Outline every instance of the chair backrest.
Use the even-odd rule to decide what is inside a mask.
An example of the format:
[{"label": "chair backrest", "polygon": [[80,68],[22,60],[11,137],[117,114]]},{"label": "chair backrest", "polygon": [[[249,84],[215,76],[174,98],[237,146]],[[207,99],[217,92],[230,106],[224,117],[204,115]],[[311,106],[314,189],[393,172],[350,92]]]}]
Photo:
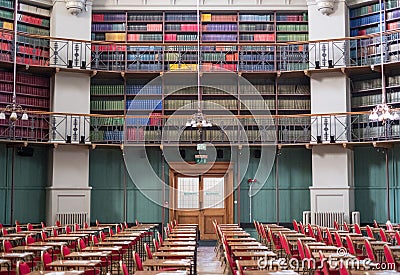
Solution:
[{"label": "chair backrest", "polygon": [[168,227],[164,227],[165,236],[167,239],[169,235],[169,231]]},{"label": "chair backrest", "polygon": [[3,227],[3,224],[1,222],[0,224],[0,229],[4,228]]},{"label": "chair backrest", "polygon": [[235,274],[239,275],[243,275],[244,273],[244,271],[238,260],[236,260],[237,273]]},{"label": "chair backrest", "polygon": [[125,263],[124,264],[122,260],[119,262],[120,266],[120,270],[122,270],[122,274],[125,275],[129,275],[129,272],[127,267]]},{"label": "chair backrest", "polygon": [[306,233],[305,234],[305,229],[302,223],[300,221],[299,224],[300,232],[305,235]]},{"label": "chair backrest", "polygon": [[334,232],[335,238],[335,245],[338,247],[343,247],[343,246],[340,235],[339,236],[338,232]]},{"label": "chair backrest", "polygon": [[308,235],[313,238],[315,238],[315,235],[312,227],[311,224],[309,224],[307,225],[308,231]]},{"label": "chair backrest", "polygon": [[28,264],[22,261],[18,261],[16,267],[16,275],[24,275],[30,273],[30,268]]},{"label": "chair backrest", "polygon": [[81,238],[78,240],[78,249],[79,251],[83,251],[86,247],[85,241]]},{"label": "chair backrest", "polygon": [[41,262],[43,270],[51,270],[52,268],[53,267],[49,267],[48,264],[52,262],[52,258],[50,254],[46,251],[42,251],[41,256]]},{"label": "chair backrest", "polygon": [[21,232],[22,230],[20,224],[18,224],[20,223],[16,224],[15,229],[16,232]]},{"label": "chair backrest", "polygon": [[144,243],[145,252],[146,252],[147,259],[152,259],[153,257],[150,247],[148,244],[149,243]]},{"label": "chair backrest", "polygon": [[31,244],[35,242],[35,240],[31,235],[27,235],[25,239],[25,241],[26,245],[27,245]]},{"label": "chair backrest", "polygon": [[61,227],[61,224],[59,220],[58,219],[55,223],[57,227]]},{"label": "chair backrest", "polygon": [[311,259],[313,258],[313,256],[309,247],[306,243],[305,245],[303,245],[305,256],[306,258]]},{"label": "chair backrest", "polygon": [[386,243],[384,246],[384,253],[386,260],[386,262],[391,264],[395,264],[395,260],[392,252],[390,248]]},{"label": "chair backrest", "polygon": [[374,226],[374,228],[379,228],[379,225],[375,219],[373,224]]},{"label": "chair backrest", "polygon": [[302,260],[306,258],[304,250],[304,247],[302,242],[299,238],[297,241],[297,246],[299,253],[300,259]]},{"label": "chair backrest", "polygon": [[45,231],[41,231],[41,240],[44,242],[48,241],[47,240],[47,236]]},{"label": "chair backrest", "polygon": [[106,237],[104,232],[102,231],[100,231],[99,235],[100,233],[100,241],[103,241],[101,242],[105,241]]},{"label": "chair backrest", "polygon": [[2,230],[2,235],[4,236],[8,235],[8,230],[7,229],[3,227],[1,230]]},{"label": "chair backrest", "polygon": [[350,228],[346,222],[344,222],[343,225],[344,230],[350,232]]},{"label": "chair backrest", "polygon": [[43,228],[47,227],[46,226],[44,222],[41,222],[41,227]]},{"label": "chair backrest", "polygon": [[57,229],[53,229],[53,236],[56,237],[58,236],[58,230]]},{"label": "chair backrest", "polygon": [[229,265],[231,272],[231,274],[235,274],[236,272],[236,267],[234,261],[231,256],[230,254],[225,251],[224,254],[225,252],[225,257]]},{"label": "chair backrest", "polygon": [[86,223],[88,222],[84,222],[83,227],[84,225],[85,230],[86,229],[90,226]]},{"label": "chair backrest", "polygon": [[137,270],[139,271],[143,271],[143,265],[141,260],[139,254],[134,251],[133,253],[133,257],[136,267]]},{"label": "chair backrest", "polygon": [[375,239],[375,237],[371,227],[368,225],[366,227],[367,236],[373,239]]},{"label": "chair backrest", "polygon": [[121,233],[122,229],[121,229],[120,225],[117,225],[116,227],[116,231],[117,233]]},{"label": "chair backrest", "polygon": [[346,242],[349,253],[353,255],[356,255],[356,251],[354,247],[353,241],[351,240],[350,236],[347,235],[346,238]]},{"label": "chair backrest", "polygon": [[322,251],[319,251],[319,257],[321,262],[320,266],[322,266],[322,272],[324,275],[328,275],[330,274],[329,269],[329,267],[326,259],[325,259],[323,254]]},{"label": "chair backrest", "polygon": [[326,228],[327,239],[328,245],[334,245],[334,244],[331,232],[330,232],[329,228]]},{"label": "chair backrest", "polygon": [[279,233],[280,242],[282,245],[283,249],[284,249],[286,254],[290,256],[291,256],[291,252],[289,246],[288,247],[288,242],[285,236],[285,235],[280,232]]},{"label": "chair backrest", "polygon": [[113,230],[110,226],[109,231],[109,236],[114,236],[115,235]]},{"label": "chair backrest", "polygon": [[138,226],[139,224],[138,220],[136,218],[135,220],[135,225]]},{"label": "chair backrest", "polygon": [[400,245],[400,232],[398,231],[396,231],[395,236],[395,238],[397,245]]},{"label": "chair backrest", "polygon": [[96,222],[96,226],[99,226],[100,224],[98,220],[96,218],[95,224]]},{"label": "chair backrest", "polygon": [[293,223],[293,227],[295,231],[299,232],[299,227],[297,222],[294,218],[292,222]]},{"label": "chair backrest", "polygon": [[317,227],[317,234],[316,238],[317,236],[316,240],[319,242],[324,242],[324,239],[321,228],[318,226]]},{"label": "chair backrest", "polygon": [[355,223],[354,226],[355,233],[359,234],[363,234],[362,233],[361,229],[358,223]]},{"label": "chair backrest", "polygon": [[160,247],[160,246],[157,240],[156,240],[154,237],[153,242],[155,249],[155,251],[158,251]]},{"label": "chair backrest", "polygon": [[3,240],[3,251],[7,253],[11,253],[12,245],[10,241],[8,240]]},{"label": "chair backrest", "polygon": [[65,232],[68,234],[72,232],[72,231],[70,227],[71,226],[66,225],[65,228]]},{"label": "chair backrest", "polygon": [[393,226],[391,222],[390,221],[389,219],[386,223],[386,229],[392,231],[393,230]]},{"label": "chair backrest", "polygon": [[157,231],[157,235],[158,241],[161,247],[163,244],[163,239],[160,233],[160,232]]},{"label": "chair backrest", "polygon": [[387,238],[385,232],[383,228],[381,228],[379,232],[380,236],[382,241],[387,242]]},{"label": "chair backrest", "polygon": [[80,225],[76,223],[75,226],[75,231],[79,231],[80,229]]},{"label": "chair backrest", "polygon": [[97,245],[99,242],[99,241],[96,235],[92,235],[92,243],[93,245]]},{"label": "chair backrest", "polygon": [[345,263],[341,262],[339,262],[339,274],[342,275],[350,275],[348,271]]},{"label": "chair backrest", "polygon": [[375,255],[372,247],[369,241],[370,240],[365,240],[365,247],[367,254],[368,257],[371,261],[375,261]]},{"label": "chair backrest", "polygon": [[30,231],[34,229],[32,224],[30,223],[28,223],[27,226],[27,230]]},{"label": "chair backrest", "polygon": [[62,258],[63,258],[71,253],[69,248],[68,247],[63,245],[62,247],[61,245],[61,254]]},{"label": "chair backrest", "polygon": [[334,222],[334,228],[337,230],[339,230],[339,225],[337,221],[335,219]]}]

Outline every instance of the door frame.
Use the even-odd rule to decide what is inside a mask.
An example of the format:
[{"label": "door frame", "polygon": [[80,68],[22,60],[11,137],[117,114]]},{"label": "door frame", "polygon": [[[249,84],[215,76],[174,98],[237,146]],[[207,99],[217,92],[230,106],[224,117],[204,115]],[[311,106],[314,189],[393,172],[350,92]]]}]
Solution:
[{"label": "door frame", "polygon": [[[233,164],[230,162],[215,162],[212,167],[208,170],[206,174],[200,175],[205,177],[215,175],[225,175],[225,194],[229,194],[225,199],[224,203],[225,217],[225,223],[233,223],[233,216],[234,212],[233,205],[234,207],[233,201],[234,197],[233,188],[234,184],[233,177],[234,173],[233,168]],[[184,162],[171,163],[170,167],[174,167],[175,169],[169,168],[169,183],[171,191],[169,195],[169,200],[172,207],[169,210],[169,221],[176,219],[177,215],[176,214],[177,209],[175,209],[176,203],[176,196],[175,187],[177,183],[176,178],[180,175],[189,177],[196,176],[195,174],[200,172],[201,167],[195,164],[194,162],[189,164],[193,164],[193,166],[188,166],[188,163]],[[200,218],[199,228],[205,228],[202,220]],[[176,168],[179,172],[175,171]],[[198,171],[195,171],[197,167]],[[189,210],[188,212],[194,212]],[[200,211],[199,209],[194,211]]]}]

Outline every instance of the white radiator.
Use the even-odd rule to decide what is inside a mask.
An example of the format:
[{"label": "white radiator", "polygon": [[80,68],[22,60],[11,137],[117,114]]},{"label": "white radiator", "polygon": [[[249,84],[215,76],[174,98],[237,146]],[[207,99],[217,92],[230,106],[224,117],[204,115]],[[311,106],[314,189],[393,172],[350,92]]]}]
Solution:
[{"label": "white radiator", "polygon": [[314,224],[331,228],[335,227],[334,226],[334,221],[335,221],[340,225],[344,224],[345,218],[344,220],[345,213],[343,212],[315,212],[313,213],[312,214],[312,224]]},{"label": "white radiator", "polygon": [[60,225],[73,224],[78,224],[82,226],[86,222],[88,222],[88,213],[86,212],[66,212],[64,213],[56,213],[56,220],[57,220],[62,224]]}]

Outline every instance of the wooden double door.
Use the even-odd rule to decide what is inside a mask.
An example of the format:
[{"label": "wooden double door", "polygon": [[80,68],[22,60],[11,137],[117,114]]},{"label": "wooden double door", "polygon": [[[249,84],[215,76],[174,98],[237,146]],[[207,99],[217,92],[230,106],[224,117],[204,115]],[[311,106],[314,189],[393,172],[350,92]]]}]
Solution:
[{"label": "wooden double door", "polygon": [[212,169],[203,175],[197,176],[184,175],[172,171],[172,176],[170,173],[170,179],[172,179],[173,191],[170,199],[174,206],[170,211],[170,219],[176,219],[178,223],[199,224],[200,240],[211,240],[216,238],[212,222],[215,220],[219,223],[233,223],[233,194],[232,189],[233,185],[233,181],[231,173],[220,173],[225,169]]}]

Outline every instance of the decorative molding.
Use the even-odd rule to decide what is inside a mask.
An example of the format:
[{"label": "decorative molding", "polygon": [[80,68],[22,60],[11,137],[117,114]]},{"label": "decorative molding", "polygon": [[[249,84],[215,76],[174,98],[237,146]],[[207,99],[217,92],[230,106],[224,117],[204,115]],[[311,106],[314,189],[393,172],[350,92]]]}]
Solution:
[{"label": "decorative molding", "polygon": [[84,0],[66,0],[65,3],[66,3],[66,7],[71,14],[77,16],[81,14],[82,12],[87,11],[86,2],[88,1]]}]

